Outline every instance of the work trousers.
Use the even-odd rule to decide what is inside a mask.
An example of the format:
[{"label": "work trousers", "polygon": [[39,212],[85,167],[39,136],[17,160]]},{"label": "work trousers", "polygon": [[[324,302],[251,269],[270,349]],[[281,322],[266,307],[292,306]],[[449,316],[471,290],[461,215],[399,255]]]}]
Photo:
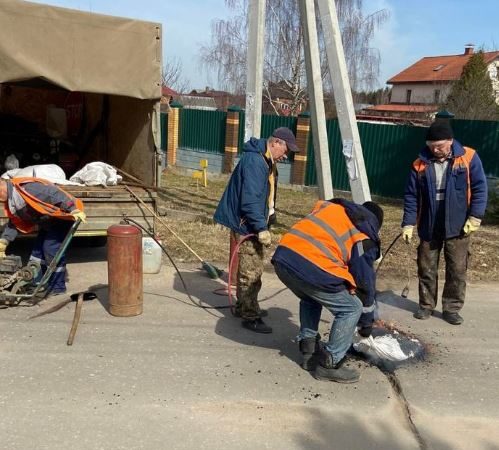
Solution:
[{"label": "work trousers", "polygon": [[[60,248],[63,241],[70,229],[73,223],[72,221],[60,220],[50,220],[50,222],[42,225],[36,238],[30,257],[30,261],[38,262],[41,266],[41,273],[36,281],[40,281],[57,252]],[[47,291],[48,295],[58,293],[62,293],[66,291],[66,259],[64,254],[59,261],[54,272],[49,279],[47,287]]]},{"label": "work trousers", "polygon": [[[265,254],[264,247],[255,236],[243,242],[239,248],[238,255],[239,261],[237,275],[237,289],[236,287],[237,300],[235,308],[237,315],[247,320],[253,320],[260,317],[260,308],[258,302],[258,295],[262,285],[261,279],[264,267],[264,258]],[[235,234],[236,241],[240,242],[242,235]]]},{"label": "work trousers", "polygon": [[418,249],[418,255],[417,262],[418,266],[419,288],[419,303],[421,308],[432,310],[436,308],[438,296],[438,271],[440,255],[443,248],[445,263],[445,280],[442,298],[442,310],[449,312],[459,312],[462,308],[464,303],[466,290],[466,274],[468,265],[470,236],[460,236],[452,239],[434,239],[429,242],[421,240]]},{"label": "work trousers", "polygon": [[280,280],[300,299],[300,332],[297,339],[316,338],[323,306],[335,317],[329,334],[329,339],[324,348],[332,355],[333,364],[340,362],[352,344],[353,337],[357,324],[362,312],[362,303],[360,299],[345,289],[339,292],[325,292],[299,279],[283,265],[275,261],[274,265],[275,271]]}]

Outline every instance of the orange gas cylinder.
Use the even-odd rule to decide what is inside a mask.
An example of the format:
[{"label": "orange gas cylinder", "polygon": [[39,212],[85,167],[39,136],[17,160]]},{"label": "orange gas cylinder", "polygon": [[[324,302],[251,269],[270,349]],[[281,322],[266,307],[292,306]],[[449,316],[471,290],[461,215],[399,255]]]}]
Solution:
[{"label": "orange gas cylinder", "polygon": [[142,233],[137,227],[129,225],[113,225],[107,229],[108,243],[108,249],[107,253],[108,271],[109,313],[115,316],[131,316],[140,315],[143,310],[143,283],[142,250]]}]

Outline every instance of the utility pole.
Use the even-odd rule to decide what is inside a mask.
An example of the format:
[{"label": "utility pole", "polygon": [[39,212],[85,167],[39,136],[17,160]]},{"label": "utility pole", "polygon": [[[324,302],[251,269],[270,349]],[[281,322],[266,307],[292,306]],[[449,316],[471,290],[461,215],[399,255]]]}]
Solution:
[{"label": "utility pole", "polygon": [[263,65],[265,22],[265,8],[266,0],[250,0],[248,6],[249,29],[248,34],[247,67],[246,101],[245,126],[244,141],[249,140],[252,136],[260,138],[262,102],[263,76]]},{"label": "utility pole", "polygon": [[[346,63],[334,0],[318,0],[319,10],[323,28],[326,51],[332,81],[336,107],[338,116],[339,126],[343,144],[343,148],[352,195],[354,202],[361,204],[371,200],[370,191],[363,156],[360,138],[358,130]],[[312,2],[314,0],[305,0]]]},{"label": "utility pole", "polygon": [[[339,126],[343,144],[342,149],[345,159],[353,200],[357,203],[363,203],[371,198],[356,119],[346,63],[334,0],[317,0],[323,29],[326,49],[338,116]],[[315,13],[314,0],[298,0],[304,36],[304,49],[306,66],[308,91],[311,107],[311,121],[320,198],[325,199],[333,198],[333,193],[323,96],[322,81]],[[263,77],[263,62],[265,7],[265,0],[249,0],[248,10],[249,28],[247,57],[248,79],[247,77],[245,140],[248,140],[251,136],[260,137]]]},{"label": "utility pole", "polygon": [[320,67],[320,58],[317,34],[314,0],[298,0],[303,30],[304,40],[304,46],[307,80],[307,86],[311,110],[311,127],[313,135],[314,152],[319,189],[319,195],[321,199],[331,199],[334,195],[332,185],[330,162],[323,96],[322,81],[322,77]]}]

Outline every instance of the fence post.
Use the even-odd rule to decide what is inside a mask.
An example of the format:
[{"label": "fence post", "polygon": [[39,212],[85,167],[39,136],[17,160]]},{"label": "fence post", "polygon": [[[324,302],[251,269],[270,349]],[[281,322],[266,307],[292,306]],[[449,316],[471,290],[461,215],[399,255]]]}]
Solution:
[{"label": "fence post", "polygon": [[310,132],[310,112],[304,112],[298,116],[296,134],[296,139],[299,152],[294,154],[294,159],[291,178],[291,184],[301,185],[305,185],[305,178],[307,163],[307,154]]},{"label": "fence post", "polygon": [[167,165],[171,167],[176,164],[177,148],[178,148],[180,128],[179,126],[180,122],[180,111],[183,106],[178,102],[172,102],[170,105],[170,110],[168,114],[168,123],[167,128],[168,132],[167,137]]},{"label": "fence post", "polygon": [[224,152],[223,173],[228,174],[232,172],[235,160],[237,156],[239,137],[239,122],[241,109],[236,106],[232,106],[227,109],[225,143]]}]

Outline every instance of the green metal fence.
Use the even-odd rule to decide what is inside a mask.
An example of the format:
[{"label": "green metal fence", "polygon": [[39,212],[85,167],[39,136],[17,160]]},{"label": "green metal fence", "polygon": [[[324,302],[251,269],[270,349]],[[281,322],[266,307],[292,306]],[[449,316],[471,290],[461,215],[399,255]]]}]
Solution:
[{"label": "green metal fence", "polygon": [[[417,156],[425,141],[426,128],[413,126],[374,124],[360,122],[358,125],[371,192],[378,195],[401,198],[411,163]],[[180,113],[180,130],[179,145],[184,148],[224,154],[226,118],[226,112],[183,109]],[[499,177],[499,122],[479,121],[453,120],[452,125],[456,137],[462,144],[475,148],[478,152],[487,175]],[[339,190],[350,190],[343,154],[338,122],[334,119],[326,122],[333,188]],[[276,127],[285,126],[296,132],[297,118],[271,115],[262,115],[261,136],[266,139]],[[305,185],[317,185],[317,178],[312,136],[310,136],[305,181]],[[242,110],[240,114],[238,151],[241,152],[244,142],[244,126],[245,114]],[[162,148],[166,148],[167,130],[166,117],[161,115]]]},{"label": "green metal fence", "polygon": [[183,108],[180,112],[179,137],[179,146],[185,148],[215,153],[224,153],[225,140],[226,112],[220,111],[199,110]]},{"label": "green metal fence", "polygon": [[[360,122],[358,124],[364,159],[370,187],[373,194],[391,197],[402,197],[405,185],[412,161],[417,158],[419,152],[425,144],[426,127],[374,124]],[[459,121],[455,120],[452,124],[456,139],[465,145],[475,148],[478,152],[487,174],[493,176],[499,176],[499,123],[483,121]],[[327,121],[328,140],[333,188],[340,190],[350,190],[349,183],[344,160],[338,122],[336,119]],[[317,179],[313,143],[311,138],[309,142],[305,185],[317,185]]]},{"label": "green metal fence", "polygon": [[[261,122],[261,129],[260,136],[263,138],[268,138],[275,129],[281,127],[287,127],[296,133],[297,117],[291,117],[271,115],[262,115]],[[245,121],[245,112],[241,110],[239,118],[239,134],[238,153],[241,153],[243,148],[244,143]]]}]

